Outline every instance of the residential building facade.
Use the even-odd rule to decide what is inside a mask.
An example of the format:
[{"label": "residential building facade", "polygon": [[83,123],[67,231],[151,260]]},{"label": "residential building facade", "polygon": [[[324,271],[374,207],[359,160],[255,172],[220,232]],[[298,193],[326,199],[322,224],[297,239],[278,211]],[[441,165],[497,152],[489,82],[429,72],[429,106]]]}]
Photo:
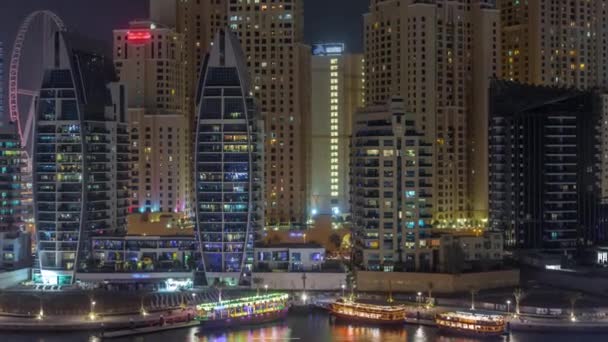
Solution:
[{"label": "residential building facade", "polygon": [[608,28],[607,1],[603,0],[588,1],[580,0],[563,2],[546,0],[524,1],[499,0],[497,3],[501,13],[502,39],[502,76],[508,80],[537,85],[569,86],[584,89],[599,86],[605,88],[608,84]]},{"label": "residential building facade", "polygon": [[580,91],[564,88],[525,85],[503,81],[494,81],[491,90],[490,149],[490,227],[504,231],[506,235],[506,247],[559,253],[572,252],[578,248],[583,248],[607,239],[602,204],[602,181],[600,142],[604,106],[600,95],[590,91]]},{"label": "residential building facade", "polygon": [[129,108],[128,119],[132,151],[131,178],[131,211],[148,212],[179,212],[192,213],[192,200],[191,157],[192,153],[191,126],[187,101],[185,46],[183,36],[173,29],[151,21],[133,21],[128,29],[114,30],[114,60],[120,81],[126,85]]},{"label": "residential building facade", "polygon": [[398,264],[405,271],[430,271],[434,262],[431,247],[431,236],[433,205],[432,191],[433,187],[433,162],[432,145],[426,141],[423,135],[417,132],[413,114],[406,112],[406,102],[400,98],[391,98],[386,105],[368,106],[356,115],[353,131],[351,164],[352,180],[352,208],[353,236],[356,262],[365,270],[394,271]]},{"label": "residential building facade", "polygon": [[96,235],[123,234],[126,227],[129,155],[124,87],[111,82],[116,80],[111,62],[98,53],[88,52],[80,47],[82,42],[68,33],[62,32],[54,37],[53,51],[49,51],[49,56],[54,56],[53,67],[45,70],[38,101],[34,127],[33,183],[35,220],[37,227],[37,245],[39,274],[34,274],[35,278],[49,284],[69,284],[73,282],[76,270],[87,270],[87,263],[91,258],[90,237]]},{"label": "residential building facade", "polygon": [[492,1],[458,1],[370,0],[370,13],[364,14],[365,74],[366,104],[371,104],[385,101],[392,96],[399,96],[406,99],[407,110],[415,115],[417,128],[434,147],[434,216],[437,221],[452,226],[459,220],[473,219],[480,220],[487,218],[487,91],[490,77],[500,75],[500,16]]},{"label": "residential building facade", "polygon": [[16,126],[10,124],[5,126],[0,121],[0,232],[12,232],[20,230],[23,224],[23,218],[22,189],[23,183],[21,178],[22,170],[24,166],[19,135],[16,131]]},{"label": "residential building facade", "polygon": [[303,0],[261,0],[256,3],[239,2],[231,0],[228,6],[228,25],[239,38],[244,51],[252,82],[253,95],[259,102],[261,112],[265,119],[265,131],[266,135],[265,150],[266,224],[273,226],[296,225],[305,222],[308,213],[309,183],[306,161],[310,152],[309,136],[311,129],[310,106],[310,48],[303,43]]}]

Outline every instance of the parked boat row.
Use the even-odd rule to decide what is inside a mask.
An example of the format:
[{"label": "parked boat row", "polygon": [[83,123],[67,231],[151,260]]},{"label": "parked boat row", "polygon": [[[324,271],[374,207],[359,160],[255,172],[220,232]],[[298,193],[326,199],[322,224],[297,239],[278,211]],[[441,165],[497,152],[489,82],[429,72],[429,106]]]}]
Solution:
[{"label": "parked boat row", "polygon": [[[406,306],[402,305],[377,305],[373,304],[359,303],[349,299],[342,298],[329,305],[329,310],[331,315],[340,320],[356,323],[379,325],[400,325],[405,324],[408,320],[407,314],[408,310]],[[452,334],[479,337],[499,336],[505,333],[506,324],[505,317],[501,315],[494,315],[472,312],[459,311],[438,314],[435,319],[436,326],[443,332]]]}]

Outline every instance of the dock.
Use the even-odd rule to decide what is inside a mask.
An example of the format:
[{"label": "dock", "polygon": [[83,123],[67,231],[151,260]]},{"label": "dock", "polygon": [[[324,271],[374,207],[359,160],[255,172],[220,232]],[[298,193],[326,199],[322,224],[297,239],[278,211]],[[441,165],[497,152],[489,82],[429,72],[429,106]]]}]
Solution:
[{"label": "dock", "polygon": [[189,322],[171,324],[167,324],[163,326],[154,326],[138,328],[118,330],[114,331],[106,332],[101,335],[102,339],[109,339],[127,337],[147,334],[180,329],[194,327],[201,325],[198,321],[193,321]]}]

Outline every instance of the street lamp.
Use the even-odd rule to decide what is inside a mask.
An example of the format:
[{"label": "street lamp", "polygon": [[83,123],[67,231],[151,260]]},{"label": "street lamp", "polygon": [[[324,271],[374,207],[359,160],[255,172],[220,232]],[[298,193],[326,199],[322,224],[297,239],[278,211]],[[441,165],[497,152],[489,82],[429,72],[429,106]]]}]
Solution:
[{"label": "street lamp", "polygon": [[307,299],[307,294],[305,293],[303,293],[301,297],[302,300],[304,304],[306,303]]},{"label": "street lamp", "polygon": [[420,303],[422,302],[422,297],[421,299],[422,293],[423,292],[417,292],[417,302]]},{"label": "street lamp", "polygon": [[95,301],[91,301],[89,318],[92,320],[94,320],[96,315],[95,314],[95,307],[96,303]]},{"label": "street lamp", "polygon": [[342,297],[344,297],[345,293],[345,284],[341,284],[342,293]]},{"label": "street lamp", "polygon": [[265,290],[265,294],[269,293],[268,292],[268,284],[265,284],[264,286]]},{"label": "street lamp", "polygon": [[506,301],[507,307],[507,312],[510,313],[510,307],[511,301],[509,300]]}]

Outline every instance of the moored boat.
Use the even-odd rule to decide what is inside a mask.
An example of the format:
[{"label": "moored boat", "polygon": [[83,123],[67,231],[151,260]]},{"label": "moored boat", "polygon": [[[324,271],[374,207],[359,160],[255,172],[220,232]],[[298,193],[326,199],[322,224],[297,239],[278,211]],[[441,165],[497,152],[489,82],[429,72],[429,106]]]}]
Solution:
[{"label": "moored boat", "polygon": [[232,326],[237,326],[262,324],[271,322],[285,318],[288,312],[288,304],[287,306],[288,295],[279,293],[240,298],[212,303],[208,303],[197,305],[197,318],[204,327],[211,328],[224,328]]},{"label": "moored boat", "polygon": [[337,319],[352,322],[367,324],[382,324],[380,325],[404,324],[406,315],[406,310],[404,306],[400,305],[381,305],[360,303],[347,299],[342,298],[329,305],[330,313]]},{"label": "moored boat", "polygon": [[458,312],[449,312],[438,314],[435,320],[438,328],[443,332],[451,334],[476,337],[488,337],[499,336],[505,333],[506,322],[505,317],[501,315],[477,313],[473,312],[460,311]]}]

